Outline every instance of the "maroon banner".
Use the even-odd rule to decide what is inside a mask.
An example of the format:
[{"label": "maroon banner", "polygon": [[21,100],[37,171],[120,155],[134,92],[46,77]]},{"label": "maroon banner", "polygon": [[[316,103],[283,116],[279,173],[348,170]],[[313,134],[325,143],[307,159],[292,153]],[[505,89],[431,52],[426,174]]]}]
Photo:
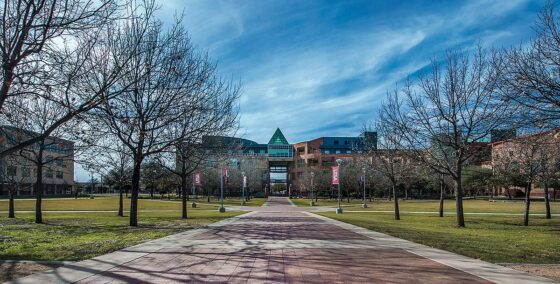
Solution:
[{"label": "maroon banner", "polygon": [[201,174],[198,170],[196,173],[195,171],[195,186],[201,186]]},{"label": "maroon banner", "polygon": [[332,185],[338,185],[339,183],[339,167],[337,166],[332,166]]}]

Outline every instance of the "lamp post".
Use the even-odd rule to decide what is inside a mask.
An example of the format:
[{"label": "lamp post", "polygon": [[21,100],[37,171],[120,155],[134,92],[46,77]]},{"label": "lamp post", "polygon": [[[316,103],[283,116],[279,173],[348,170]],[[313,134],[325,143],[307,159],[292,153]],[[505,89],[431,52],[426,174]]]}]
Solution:
[{"label": "lamp post", "polygon": [[196,193],[195,195],[196,189],[196,183],[195,185],[196,174],[197,173],[193,172],[193,176],[192,187],[193,200],[191,204],[192,209],[193,208],[196,208],[197,206],[195,198],[196,198]]},{"label": "lamp post", "polygon": [[364,166],[362,169],[362,176],[363,194],[363,203],[362,208],[366,208],[368,207],[367,203],[366,194],[366,190],[365,186],[366,180],[366,169]]},{"label": "lamp post", "polygon": [[223,191],[224,175],[224,170],[225,169],[221,168],[220,181],[220,196],[221,204],[219,210],[221,213],[225,212],[224,201]]},{"label": "lamp post", "polygon": [[336,209],[336,213],[338,214],[342,214],[343,212],[343,211],[341,207],[341,167],[343,161],[342,159],[338,159],[336,160],[338,167],[338,208]]},{"label": "lamp post", "polygon": [[315,203],[313,197],[314,199],[314,172],[312,172],[310,173],[311,179],[311,199],[310,206],[315,206]]},{"label": "lamp post", "polygon": [[244,206],[245,204],[245,186],[246,176],[244,170],[242,173],[242,200],[241,205]]}]

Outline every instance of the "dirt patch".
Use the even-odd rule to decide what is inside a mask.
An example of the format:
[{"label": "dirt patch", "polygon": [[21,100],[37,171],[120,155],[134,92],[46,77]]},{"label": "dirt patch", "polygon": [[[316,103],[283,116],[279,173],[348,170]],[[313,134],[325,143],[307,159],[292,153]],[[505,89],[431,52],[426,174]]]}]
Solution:
[{"label": "dirt patch", "polygon": [[26,276],[32,274],[52,269],[59,267],[63,265],[62,263],[45,263],[23,262],[5,262],[0,264],[0,282],[8,281]]},{"label": "dirt patch", "polygon": [[560,281],[560,264],[501,264],[504,266],[514,269],[527,272],[535,275],[544,277],[552,279],[556,281]]}]

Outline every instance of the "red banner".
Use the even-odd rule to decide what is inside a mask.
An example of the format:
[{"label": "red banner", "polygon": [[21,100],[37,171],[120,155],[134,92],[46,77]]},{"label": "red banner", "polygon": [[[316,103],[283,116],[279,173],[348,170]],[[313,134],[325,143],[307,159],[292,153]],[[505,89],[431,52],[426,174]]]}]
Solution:
[{"label": "red banner", "polygon": [[339,167],[337,166],[332,166],[332,185],[338,185],[339,183]]},{"label": "red banner", "polygon": [[198,170],[196,173],[195,171],[195,186],[201,186],[201,174]]},{"label": "red banner", "polygon": [[224,181],[224,183],[228,183],[229,182],[229,178],[228,167],[224,167],[223,169],[222,167],[222,177]]}]

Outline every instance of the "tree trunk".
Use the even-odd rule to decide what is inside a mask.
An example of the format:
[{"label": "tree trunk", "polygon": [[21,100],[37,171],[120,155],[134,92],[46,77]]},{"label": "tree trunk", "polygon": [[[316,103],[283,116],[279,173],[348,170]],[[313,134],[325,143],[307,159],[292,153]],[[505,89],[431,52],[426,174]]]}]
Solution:
[{"label": "tree trunk", "polygon": [[394,203],[394,216],[395,220],[400,220],[400,214],[398,200],[397,192],[397,188],[395,184],[393,184],[392,187]]},{"label": "tree trunk", "polygon": [[43,162],[42,158],[43,154],[42,145],[38,146],[41,147],[37,156],[37,161],[35,161],[39,163],[36,164],[37,168],[35,188],[36,193],[35,216],[35,223],[39,223],[38,224],[42,223],[42,205],[43,183],[43,174],[42,176],[43,168]]},{"label": "tree trunk", "polygon": [[445,188],[444,183],[442,178],[440,181],[440,192],[439,209],[439,217],[444,217],[444,198]]},{"label": "tree trunk", "polygon": [[408,200],[408,186],[406,186],[404,187],[405,193],[404,199],[407,200]]},{"label": "tree trunk", "polygon": [[455,187],[456,208],[457,221],[457,225],[460,227],[465,227],[464,214],[462,198],[462,189],[461,178],[461,174],[459,171],[458,176],[458,177],[454,179]]},{"label": "tree trunk", "polygon": [[187,178],[186,174],[181,176],[181,181],[182,201],[182,219],[187,219],[187,197],[188,193],[187,192]]},{"label": "tree trunk", "polygon": [[9,207],[8,218],[15,218],[14,198],[14,194],[12,189],[8,189],[9,197]]},{"label": "tree trunk", "polygon": [[550,203],[549,192],[548,182],[545,182],[544,187],[544,193],[546,212],[546,219],[551,219]]},{"label": "tree trunk", "polygon": [[[130,226],[138,226],[137,214],[138,204],[138,198],[140,187],[140,173],[142,160],[142,156],[138,153],[135,157],[132,179],[131,205],[130,206]],[[140,150],[137,151],[140,152]]]},{"label": "tree trunk", "polygon": [[529,181],[526,188],[525,197],[525,204],[524,221],[523,225],[526,226],[528,226],[529,220],[530,202],[530,195],[532,187],[532,183],[530,182]]},{"label": "tree trunk", "polygon": [[390,189],[389,188],[388,195],[388,201],[390,202],[392,197],[391,194],[392,194]]},{"label": "tree trunk", "polygon": [[506,187],[506,191],[508,196],[508,199],[511,200],[512,198],[511,192],[509,187]]},{"label": "tree trunk", "polygon": [[123,191],[122,186],[119,186],[119,203],[118,216],[119,216],[123,217],[124,215],[123,195]]}]

